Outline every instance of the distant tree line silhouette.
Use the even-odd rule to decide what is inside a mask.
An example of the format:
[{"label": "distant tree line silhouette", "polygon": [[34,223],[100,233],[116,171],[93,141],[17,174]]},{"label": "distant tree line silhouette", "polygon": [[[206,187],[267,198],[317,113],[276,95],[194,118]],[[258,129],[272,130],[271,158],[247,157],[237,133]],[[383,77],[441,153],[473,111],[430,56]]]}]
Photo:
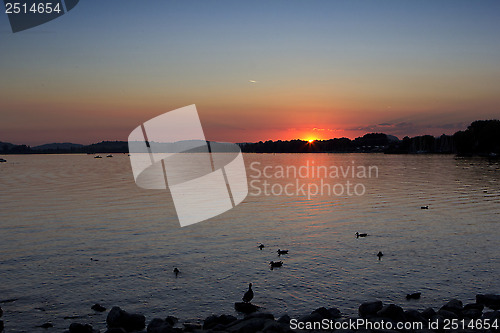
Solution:
[{"label": "distant tree line silhouette", "polygon": [[340,138],[310,142],[301,140],[283,141],[270,141],[239,144],[243,152],[262,153],[299,153],[322,152],[342,153],[347,152],[382,152],[390,154],[407,154],[430,153],[468,155],[485,155],[492,156],[500,154],[500,120],[481,120],[473,122],[465,131],[459,131],[452,135],[443,135],[436,137],[429,135],[417,136],[411,138],[407,136],[400,140],[392,136],[382,133],[370,133],[352,140],[345,138]]},{"label": "distant tree line silhouette", "polygon": [[453,136],[458,154],[466,155],[477,154],[483,155],[486,154],[500,154],[500,120],[482,120],[478,121],[474,121],[465,131],[456,132]]},{"label": "distant tree line silhouette", "polygon": [[[457,132],[452,135],[443,135],[436,137],[429,135],[417,136],[411,138],[407,136],[400,140],[393,136],[382,133],[369,133],[353,140],[346,138],[337,138],[326,140],[318,140],[311,143],[301,140],[282,141],[282,140],[239,144],[243,152],[250,153],[323,153],[380,152],[391,154],[414,154],[425,153],[456,154],[464,156],[478,155],[485,156],[500,156],[500,120],[479,120],[473,122],[466,130]],[[80,145],[67,143],[63,144],[50,144],[32,148],[26,145],[16,145],[0,141],[0,154],[23,154],[56,153],[128,153],[128,143],[124,141],[102,141],[102,142],[89,145]]]}]

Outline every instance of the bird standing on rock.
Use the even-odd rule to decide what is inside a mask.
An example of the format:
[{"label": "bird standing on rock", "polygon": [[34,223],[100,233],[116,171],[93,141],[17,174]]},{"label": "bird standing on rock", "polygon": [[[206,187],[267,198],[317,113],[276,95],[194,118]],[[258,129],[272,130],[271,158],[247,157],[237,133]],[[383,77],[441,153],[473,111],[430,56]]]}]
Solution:
[{"label": "bird standing on rock", "polygon": [[252,288],[252,283],[249,283],[249,287],[248,291],[246,291],[242,298],[243,302],[248,303],[253,299],[254,295]]}]

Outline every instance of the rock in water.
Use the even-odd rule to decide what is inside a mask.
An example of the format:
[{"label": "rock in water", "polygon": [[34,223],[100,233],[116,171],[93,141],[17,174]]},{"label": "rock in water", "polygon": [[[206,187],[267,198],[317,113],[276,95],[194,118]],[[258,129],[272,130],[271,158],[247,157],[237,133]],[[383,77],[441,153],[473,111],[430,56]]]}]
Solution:
[{"label": "rock in water", "polygon": [[165,318],[165,322],[170,325],[173,326],[178,322],[178,318],[177,318],[173,316],[168,316]]},{"label": "rock in water", "polygon": [[106,308],[97,303],[95,304],[90,308],[93,310],[98,312],[102,312],[106,311]]},{"label": "rock in water", "polygon": [[94,330],[92,326],[88,324],[72,323],[69,327],[69,333],[95,333],[99,331],[95,330]]},{"label": "rock in water", "polygon": [[383,307],[383,303],[380,301],[376,301],[372,302],[368,302],[361,304],[358,311],[360,316],[362,317],[366,317],[370,315],[376,315],[378,311],[380,311]]},{"label": "rock in water", "polygon": [[476,303],[482,304],[494,310],[500,310],[500,295],[487,294],[485,295],[476,295]]},{"label": "rock in water", "polygon": [[150,322],[147,327],[147,332],[150,333],[173,333],[177,331],[173,327],[177,321],[177,318],[170,316],[165,319],[156,318],[150,321]]},{"label": "rock in water", "polygon": [[167,323],[163,319],[159,318],[155,318],[150,321],[150,322],[147,327],[147,332],[150,333],[160,333],[164,331],[167,331],[173,327]]},{"label": "rock in water", "polygon": [[473,319],[479,319],[482,315],[482,310],[471,308],[469,309],[464,309],[461,314],[461,318],[462,317]]},{"label": "rock in water", "polygon": [[449,319],[451,320],[455,319],[459,319],[459,316],[454,312],[442,309],[440,309],[437,314],[445,319]]},{"label": "rock in water", "polygon": [[489,321],[500,320],[500,311],[488,311],[490,312],[485,312],[482,317],[482,319],[488,319]]},{"label": "rock in water", "polygon": [[324,319],[320,313],[316,312],[312,312],[311,314],[299,317],[298,320],[300,322],[320,322]]},{"label": "rock in water", "polygon": [[242,302],[236,302],[235,305],[235,310],[239,312],[246,313],[250,313],[254,312],[258,310],[258,306],[254,305],[250,303]]},{"label": "rock in water", "polygon": [[485,305],[476,303],[473,303],[465,305],[463,310],[465,311],[466,310],[474,309],[482,311],[484,310],[484,306]]},{"label": "rock in water", "polygon": [[139,331],[145,328],[145,316],[138,314],[131,314],[125,311],[120,308],[115,306],[110,311],[107,316],[106,322],[109,328],[123,328],[128,332],[135,331]]},{"label": "rock in water", "polygon": [[202,329],[202,325],[197,323],[183,323],[184,329],[186,332],[190,332],[197,331]]},{"label": "rock in water", "polygon": [[456,313],[454,314],[459,315],[463,309],[463,304],[460,300],[454,299],[452,299],[442,307],[441,308],[440,310]]},{"label": "rock in water", "polygon": [[286,314],[284,315],[277,320],[277,322],[283,325],[285,325],[289,326],[289,325],[291,318],[289,315]]},{"label": "rock in water", "polygon": [[267,332],[289,332],[287,331],[264,330],[265,325],[274,323],[274,315],[267,313],[259,313],[255,314],[251,314],[240,320],[236,320],[223,329],[227,332],[238,333],[236,332],[243,333],[247,332],[250,333],[262,331]]},{"label": "rock in water", "polygon": [[416,322],[422,322],[422,323],[427,321],[420,313],[419,311],[415,310],[408,310],[403,312],[407,321]]},{"label": "rock in water", "polygon": [[54,327],[53,326],[53,324],[51,323],[45,323],[43,324],[36,327],[38,327],[46,329]]},{"label": "rock in water", "polygon": [[324,307],[320,307],[312,312],[311,314],[317,313],[321,315],[323,317],[321,318],[330,319],[336,319],[341,318],[341,313],[338,309],[334,308],[327,309]]},{"label": "rock in water", "polygon": [[426,309],[421,313],[423,317],[429,320],[430,319],[436,315],[436,313],[434,309],[429,307],[429,308]]},{"label": "rock in water", "polygon": [[384,306],[381,310],[380,309],[377,313],[378,316],[391,319],[398,321],[404,321],[405,317],[404,316],[404,310],[399,306],[392,304]]},{"label": "rock in water", "polygon": [[[122,328],[111,328],[107,330],[106,329],[105,333],[127,333],[127,331]],[[164,333],[166,332],[162,332],[160,333]],[[98,331],[97,333],[99,333]]]},{"label": "rock in water", "polygon": [[225,326],[237,320],[237,318],[231,315],[223,315],[219,316],[215,315],[214,315],[207,317],[204,321],[203,325],[203,329],[206,330],[211,329],[218,325]]}]

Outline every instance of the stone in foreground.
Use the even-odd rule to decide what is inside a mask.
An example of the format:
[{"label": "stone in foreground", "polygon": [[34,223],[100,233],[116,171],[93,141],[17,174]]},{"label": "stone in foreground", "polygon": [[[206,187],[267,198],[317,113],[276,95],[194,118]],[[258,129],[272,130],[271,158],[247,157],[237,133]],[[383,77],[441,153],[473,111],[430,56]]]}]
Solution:
[{"label": "stone in foreground", "polygon": [[97,303],[95,304],[90,308],[93,310],[97,312],[102,312],[106,311],[106,308],[101,305]]},{"label": "stone in foreground", "polygon": [[398,321],[404,321],[405,319],[404,311],[401,307],[394,304],[385,305],[382,309],[377,312],[377,315],[381,317],[387,318]]},{"label": "stone in foreground", "polygon": [[92,326],[88,324],[72,323],[69,327],[69,333],[96,333],[100,331],[93,329],[93,327]]},{"label": "stone in foreground", "polygon": [[480,295],[476,295],[476,303],[482,304],[491,309],[496,310],[500,310],[500,295],[488,294],[484,295],[478,294]]},{"label": "stone in foreground", "polygon": [[366,302],[360,305],[358,312],[361,317],[364,317],[376,315],[378,311],[380,311],[383,307],[383,303],[380,301],[375,301],[371,302]]},{"label": "stone in foreground", "polygon": [[125,331],[130,332],[135,331],[139,331],[145,328],[145,316],[138,314],[131,314],[125,311],[120,308],[115,306],[111,310],[108,314],[106,320],[108,328],[123,328]]}]

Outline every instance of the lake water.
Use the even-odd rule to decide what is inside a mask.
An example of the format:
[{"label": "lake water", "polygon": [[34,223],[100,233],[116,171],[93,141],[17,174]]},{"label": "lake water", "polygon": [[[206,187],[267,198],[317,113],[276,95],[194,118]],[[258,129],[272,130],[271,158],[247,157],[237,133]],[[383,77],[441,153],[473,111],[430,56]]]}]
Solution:
[{"label": "lake water", "polygon": [[[94,314],[90,306],[97,302],[109,308],[117,304],[128,311],[146,314],[147,322],[155,317],[177,316],[183,320],[202,319],[211,314],[234,314],[233,303],[240,300],[250,281],[254,286],[254,303],[277,315],[287,313],[293,316],[305,314],[320,306],[337,307],[346,315],[355,315],[361,302],[377,299],[417,309],[440,305],[451,298],[472,301],[477,293],[500,293],[500,165],[480,159],[461,159],[450,156],[397,156],[372,154],[244,154],[249,180],[260,182],[266,178],[253,169],[276,171],[278,166],[377,166],[379,177],[328,179],[330,183],[345,183],[348,179],[366,192],[362,195],[325,195],[308,198],[303,195],[256,195],[255,187],[250,189],[251,194],[237,208],[202,223],[180,228],[170,194],[165,191],[141,189],[134,184],[128,156],[124,154],[96,160],[89,155],[66,155],[2,156],[9,161],[0,165],[0,300],[16,299],[12,302],[0,304],[7,332],[30,332],[45,331],[33,327],[51,321],[58,332],[67,329],[71,322],[89,323],[100,330],[105,327],[105,314]],[[296,180],[275,177],[268,180],[278,188]],[[421,300],[408,302],[404,295],[418,291],[423,293]],[[268,264],[272,260],[284,260],[283,268],[270,270]],[[299,180],[307,184],[319,181],[310,175]],[[290,250],[289,254],[278,259],[277,248]],[[365,238],[355,239],[356,231],[370,234]],[[177,279],[172,272],[175,266],[181,271]],[[378,250],[385,253],[381,261],[376,256]],[[64,316],[83,316],[77,319],[65,320]],[[267,246],[261,251],[256,247],[261,243]],[[419,208],[429,204],[427,211]]]}]

